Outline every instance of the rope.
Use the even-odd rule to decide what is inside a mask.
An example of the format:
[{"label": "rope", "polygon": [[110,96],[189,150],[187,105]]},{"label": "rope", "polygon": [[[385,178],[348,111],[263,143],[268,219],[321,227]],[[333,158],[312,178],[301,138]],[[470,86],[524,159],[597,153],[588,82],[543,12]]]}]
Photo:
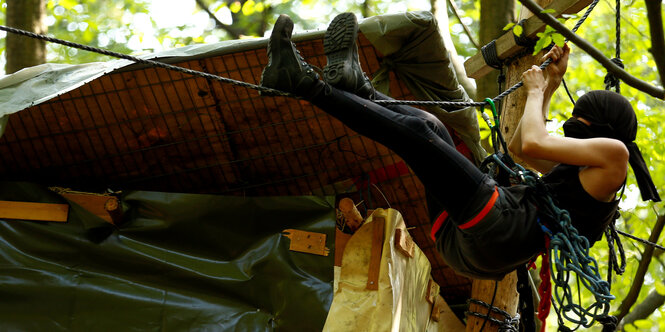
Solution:
[{"label": "rope", "polygon": [[649,245],[661,250],[665,250],[665,247],[662,246],[652,242],[634,236],[628,233],[624,232],[620,230],[616,230],[616,232],[622,235],[642,243],[646,245]]},{"label": "rope", "polygon": [[[484,328],[485,322],[489,321],[499,326],[498,332],[519,332],[519,323],[520,315],[516,313],[515,318],[505,311],[492,305],[476,299],[469,299],[466,303],[472,303],[489,309],[487,314],[471,311],[466,311],[465,314],[485,319],[480,331]],[[504,320],[500,320],[496,318],[489,316],[492,312],[500,315],[504,317]],[[495,288],[495,294],[496,292],[496,286]]]},{"label": "rope", "polygon": [[[623,69],[624,66],[621,59],[621,34],[620,15],[621,11],[620,0],[617,0],[616,2],[615,29],[615,38],[616,42],[615,47],[616,50],[615,57],[610,60]],[[606,90],[610,90],[613,86],[616,92],[620,94],[620,79],[610,72],[609,71],[604,80]]]},{"label": "rope", "polygon": [[161,68],[175,71],[212,80],[252,89],[267,93],[282,96],[297,97],[293,94],[265,87],[212,74],[172,65],[157,61],[145,59],[104,49],[89,46],[59,39],[15,28],[0,25],[0,30],[28,37],[79,49],[108,56],[127,60],[138,63]]},{"label": "rope", "polygon": [[[108,50],[76,43],[11,27],[0,25],[0,30],[28,37],[83,50],[147,65],[179,72],[212,80],[252,89],[274,96],[298,97],[290,93],[224,77],[208,73],[172,65],[157,61],[145,59]],[[479,107],[488,105],[487,101],[479,102],[423,101],[393,100],[374,100],[373,102],[380,105],[402,105],[425,106],[438,106],[443,108],[450,107]],[[524,84],[521,81],[492,99],[493,102],[498,103],[508,95],[520,88]],[[575,32],[587,18],[590,12],[599,0],[594,0],[587,11],[577,23],[575,27],[572,31]],[[549,59],[539,67],[543,70],[551,61]]]}]

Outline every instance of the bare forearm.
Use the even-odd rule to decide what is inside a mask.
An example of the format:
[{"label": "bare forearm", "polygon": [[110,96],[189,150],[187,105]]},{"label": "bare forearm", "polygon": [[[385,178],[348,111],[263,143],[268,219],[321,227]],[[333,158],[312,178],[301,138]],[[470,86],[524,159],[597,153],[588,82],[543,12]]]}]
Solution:
[{"label": "bare forearm", "polygon": [[[523,123],[521,119],[511,140],[509,146],[511,153],[519,158],[528,164],[532,168],[542,173],[547,173],[553,167],[557,164],[548,160],[538,159],[532,158],[522,152],[522,131]],[[549,106],[549,98],[543,98],[542,109],[543,118],[547,113],[547,109]],[[533,103],[537,102],[532,100]]]}]

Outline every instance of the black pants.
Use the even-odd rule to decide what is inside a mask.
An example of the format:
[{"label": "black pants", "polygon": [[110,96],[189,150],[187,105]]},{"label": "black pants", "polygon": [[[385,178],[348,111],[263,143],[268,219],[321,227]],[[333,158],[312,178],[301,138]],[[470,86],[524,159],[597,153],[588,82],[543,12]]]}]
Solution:
[{"label": "black pants", "polygon": [[[451,137],[443,124],[435,116],[422,110],[404,105],[383,106],[348,92],[331,87],[326,84],[310,101],[314,104],[358,133],[384,145],[395,152],[408,164],[425,186],[431,210],[434,205],[446,210],[455,222],[462,223],[475,216],[488,200],[493,191],[494,183],[463,155],[456,150]],[[378,99],[389,99],[379,94]],[[437,214],[441,211],[429,211]]]}]

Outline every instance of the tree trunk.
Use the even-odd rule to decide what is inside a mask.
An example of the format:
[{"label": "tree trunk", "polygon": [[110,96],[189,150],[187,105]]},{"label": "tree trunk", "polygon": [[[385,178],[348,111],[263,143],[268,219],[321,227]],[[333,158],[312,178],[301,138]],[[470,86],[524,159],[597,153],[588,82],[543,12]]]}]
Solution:
[{"label": "tree trunk", "polygon": [[449,51],[451,60],[458,80],[469,96],[471,98],[475,100],[477,95],[476,91],[476,87],[473,81],[469,78],[467,76],[464,66],[464,60],[458,55],[449,30],[449,24],[447,6],[446,0],[432,0],[431,3],[432,12],[438,24],[440,33],[443,39],[444,44],[447,50]]},{"label": "tree trunk", "polygon": [[[5,70],[7,74],[13,73],[23,68],[33,66],[46,62],[46,50],[44,41],[8,33],[6,39],[6,65]],[[45,17],[45,4],[44,0],[7,0],[6,17],[6,25],[40,34],[46,34],[46,27],[44,23]]]},{"label": "tree trunk", "polygon": [[[496,17],[497,13],[501,11],[501,6],[509,6],[509,4],[493,0],[481,0],[481,43],[484,44],[504,33],[503,28],[507,23],[498,23],[502,18],[506,22],[513,19],[512,13],[510,17]],[[500,129],[508,143],[511,139],[523,113],[526,100],[526,94],[523,88],[508,96],[502,104],[503,122]],[[499,283],[496,298],[503,294],[506,298],[501,299],[500,305],[494,305],[514,316],[517,310],[518,298],[516,290],[516,273],[512,272]],[[532,65],[537,63],[538,58],[528,55],[509,65],[506,69],[506,81],[503,86],[509,87],[521,81],[521,74]],[[489,97],[495,97],[498,93],[496,85],[497,70],[478,81],[478,95],[483,97],[482,93]],[[485,280],[474,280],[473,285],[472,295],[489,304],[493,294],[488,290],[493,290],[494,282]],[[466,331],[478,331],[482,325],[482,319],[469,316]],[[487,323],[483,331],[497,331],[499,326]],[[537,3],[542,6],[548,5],[554,0],[538,0]],[[520,20],[531,14],[524,8],[521,12]],[[487,36],[488,33],[494,33],[492,37]],[[489,28],[490,24],[494,24],[493,28]]]},{"label": "tree trunk", "polygon": [[665,88],[665,39],[663,31],[663,21],[661,8],[662,4],[661,1],[655,0],[645,0],[652,46],[649,50],[652,54],[661,79],[661,83]]}]

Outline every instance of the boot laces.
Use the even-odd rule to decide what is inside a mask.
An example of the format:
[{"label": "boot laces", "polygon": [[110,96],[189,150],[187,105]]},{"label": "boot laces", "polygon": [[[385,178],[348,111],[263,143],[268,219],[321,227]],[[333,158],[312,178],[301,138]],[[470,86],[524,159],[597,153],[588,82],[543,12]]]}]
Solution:
[{"label": "boot laces", "polygon": [[293,48],[295,49],[298,60],[301,64],[306,73],[309,74],[315,71],[320,75],[324,75],[322,69],[316,66],[309,64],[304,58],[296,47],[295,43],[292,42]]}]

